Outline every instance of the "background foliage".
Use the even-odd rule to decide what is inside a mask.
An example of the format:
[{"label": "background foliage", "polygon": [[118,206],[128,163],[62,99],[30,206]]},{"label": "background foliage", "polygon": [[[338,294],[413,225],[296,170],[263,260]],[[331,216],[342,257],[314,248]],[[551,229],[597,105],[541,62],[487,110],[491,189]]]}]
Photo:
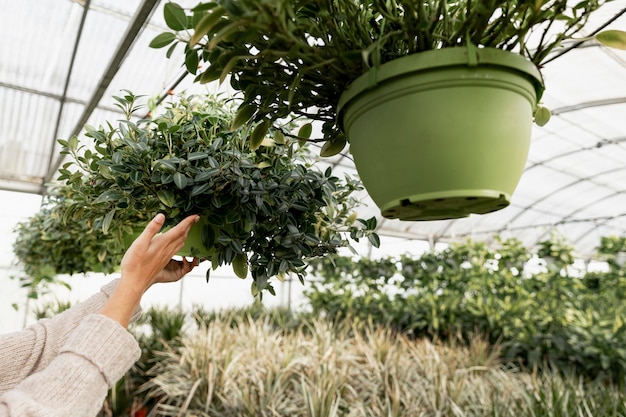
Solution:
[{"label": "background foliage", "polygon": [[[620,304],[626,287],[619,254],[625,248],[623,237],[604,237],[597,251],[609,264],[608,271],[584,274],[567,263],[569,246],[555,235],[538,246],[544,255],[562,254],[530,272],[527,261],[539,259],[514,239],[502,240],[494,248],[471,240],[422,257],[356,261],[343,257],[315,265],[324,282],[310,281],[312,311],[294,313],[284,309],[267,310],[258,302],[248,308],[216,312],[195,306],[191,312],[160,308],[148,310],[131,328],[142,346],[142,358],[109,393],[99,417],[126,416],[230,416],[363,417],[432,415],[447,416],[626,416],[626,399],[623,393],[623,328]],[[61,304],[43,309],[40,316],[53,314],[54,308],[65,309]]]},{"label": "background foliage", "polygon": [[[415,257],[405,255],[398,258],[358,259],[336,257],[315,262],[316,273],[323,277],[321,282],[312,282],[308,294],[314,313],[338,320],[348,317],[383,324],[416,337],[426,337],[437,340],[469,339],[480,334],[493,345],[498,344],[502,360],[531,368],[573,369],[588,376],[606,378],[622,383],[626,374],[626,334],[624,297],[626,289],[624,271],[616,260],[619,252],[625,249],[623,238],[604,238],[598,249],[599,255],[609,261],[610,269],[605,272],[583,272],[572,267],[574,257],[569,246],[555,235],[540,244],[537,253],[528,252],[516,239],[500,240],[495,248],[473,241],[455,244],[444,250]],[[531,259],[541,266],[529,270],[527,261]]]},{"label": "background foliage", "polygon": [[599,379],[587,380],[572,372],[545,367],[541,372],[522,372],[501,361],[499,347],[480,337],[464,340],[433,341],[400,334],[389,328],[370,322],[335,321],[309,315],[294,315],[284,310],[263,310],[258,305],[244,310],[232,310],[214,313],[199,309],[181,321],[181,313],[169,310],[154,310],[149,313],[150,335],[141,340],[145,351],[139,366],[127,375],[126,404],[112,402],[121,397],[112,391],[107,400],[110,409],[117,405],[118,415],[149,415],[153,416],[330,417],[487,416],[623,416],[626,412],[625,396],[618,387]]}]

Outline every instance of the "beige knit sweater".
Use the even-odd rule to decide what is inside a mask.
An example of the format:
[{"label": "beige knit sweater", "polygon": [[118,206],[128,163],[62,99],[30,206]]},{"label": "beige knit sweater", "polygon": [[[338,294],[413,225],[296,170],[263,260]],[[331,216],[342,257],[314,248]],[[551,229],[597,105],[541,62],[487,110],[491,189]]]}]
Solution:
[{"label": "beige knit sweater", "polygon": [[109,388],[125,373],[140,356],[140,349],[134,337],[117,322],[98,313],[117,284],[117,280],[104,286],[99,293],[51,319],[44,319],[20,332],[0,336],[0,417],[93,417],[98,413]]}]

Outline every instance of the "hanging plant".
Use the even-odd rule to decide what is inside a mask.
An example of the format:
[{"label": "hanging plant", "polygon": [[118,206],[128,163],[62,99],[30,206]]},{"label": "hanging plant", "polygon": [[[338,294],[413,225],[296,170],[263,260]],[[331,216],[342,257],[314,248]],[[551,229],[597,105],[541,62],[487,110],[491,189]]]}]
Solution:
[{"label": "hanging plant", "polygon": [[[596,40],[610,47],[626,49],[626,31],[608,30],[586,38],[581,35],[590,16],[609,0],[589,0],[573,2],[565,0],[522,1],[466,0],[451,2],[447,0],[298,0],[230,0],[197,4],[188,10],[173,1],[165,4],[164,17],[169,29],[152,40],[150,45],[155,48],[169,47],[167,57],[180,42],[185,46],[185,66],[198,82],[224,81],[230,76],[231,87],[244,93],[240,117],[258,121],[262,120],[279,121],[290,114],[324,122],[323,139],[326,143],[322,152],[328,155],[340,152],[346,144],[345,133],[338,122],[340,96],[355,79],[387,62],[422,52],[474,45],[480,48],[494,48],[519,54],[541,68],[552,52],[569,40]],[[550,117],[540,108],[540,118]]]},{"label": "hanging plant", "polygon": [[347,176],[343,180],[333,176],[330,168],[322,172],[316,167],[307,150],[266,123],[250,124],[235,116],[230,102],[200,96],[180,97],[152,118],[138,120],[132,116],[140,109],[135,95],[129,92],[115,100],[127,117],[115,126],[111,124],[98,128],[87,127],[87,136],[93,139],[93,147],[75,138],[59,141],[72,160],[61,169],[59,178],[71,192],[66,223],[81,218],[93,226],[93,231],[112,237],[120,246],[158,212],[166,213],[167,228],[191,214],[200,214],[201,220],[191,234],[199,237],[199,243],[187,247],[186,256],[197,256],[210,261],[213,269],[225,264],[232,264],[235,273],[242,278],[251,275],[253,279],[252,290],[255,295],[265,289],[274,292],[268,281],[273,275],[281,279],[291,272],[304,280],[307,259],[326,255],[365,237],[378,246],[378,237],[374,232],[376,219],[357,219],[358,201],[352,193],[362,188],[356,178]]},{"label": "hanging plant", "polygon": [[[236,117],[265,125],[277,126],[287,134],[323,143],[320,156],[333,156],[350,145],[350,152],[362,182],[384,217],[405,220],[443,220],[488,213],[508,206],[526,165],[533,120],[540,125],[547,123],[551,113],[540,105],[544,84],[541,69],[553,51],[569,40],[580,40],[590,16],[608,0],[572,1],[565,0],[523,1],[461,0],[230,0],[205,3],[186,9],[171,1],[164,6],[164,19],[170,29],[154,38],[150,45],[156,48],[168,47],[167,57],[179,43],[185,47],[185,66],[198,82],[227,81],[243,98]],[[291,117],[316,121],[322,137],[314,139],[288,128]],[[620,48],[626,48],[626,32],[608,31],[595,35],[595,40]]]},{"label": "hanging plant", "polygon": [[68,188],[53,188],[44,199],[40,210],[34,215],[16,225],[15,230],[17,237],[12,246],[18,265],[22,270],[19,278],[22,286],[29,289],[29,297],[35,298],[53,284],[69,285],[58,275],[68,275],[87,272],[99,272],[110,273],[117,270],[124,252],[111,237],[93,230],[91,222],[88,218],[77,218],[67,221],[67,203],[70,198]]}]

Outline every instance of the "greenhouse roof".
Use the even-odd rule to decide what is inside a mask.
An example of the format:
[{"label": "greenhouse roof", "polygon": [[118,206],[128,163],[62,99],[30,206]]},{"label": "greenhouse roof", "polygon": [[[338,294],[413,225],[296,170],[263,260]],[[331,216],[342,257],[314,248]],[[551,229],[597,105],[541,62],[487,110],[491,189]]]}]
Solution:
[{"label": "greenhouse roof", "polygon": [[[84,124],[95,125],[121,118],[112,98],[126,88],[137,94],[163,98],[171,91],[218,91],[220,86],[199,87],[181,69],[181,47],[171,59],[166,59],[164,51],[148,48],[149,41],[165,29],[162,10],[164,2],[157,0],[52,0],[22,1],[0,0],[3,12],[0,19],[0,189],[42,194],[63,161],[56,139],[81,134]],[[447,221],[413,222],[379,219],[379,234],[435,242],[447,242],[467,237],[479,240],[492,238],[497,234],[506,237],[516,237],[529,247],[546,238],[556,228],[584,258],[593,253],[601,236],[626,235],[626,51],[610,49],[590,41],[567,45],[543,68],[547,88],[542,102],[552,111],[552,120],[544,127],[535,126],[527,166],[509,207],[494,213]],[[601,28],[626,30],[626,0],[615,0],[608,3],[593,16],[586,30],[589,35]],[[321,161],[334,165],[337,171],[356,172],[348,154]],[[372,202],[362,215],[379,214]],[[181,5],[190,6],[197,2],[179,1]]]}]

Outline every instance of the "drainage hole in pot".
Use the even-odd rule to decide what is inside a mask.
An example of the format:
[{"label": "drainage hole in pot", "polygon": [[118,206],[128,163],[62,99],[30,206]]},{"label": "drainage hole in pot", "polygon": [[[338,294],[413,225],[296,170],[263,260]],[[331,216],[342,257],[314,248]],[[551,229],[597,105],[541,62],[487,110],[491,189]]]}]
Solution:
[{"label": "drainage hole in pot", "polygon": [[465,199],[469,201],[472,200],[476,200],[479,198],[477,197],[466,197]]}]

